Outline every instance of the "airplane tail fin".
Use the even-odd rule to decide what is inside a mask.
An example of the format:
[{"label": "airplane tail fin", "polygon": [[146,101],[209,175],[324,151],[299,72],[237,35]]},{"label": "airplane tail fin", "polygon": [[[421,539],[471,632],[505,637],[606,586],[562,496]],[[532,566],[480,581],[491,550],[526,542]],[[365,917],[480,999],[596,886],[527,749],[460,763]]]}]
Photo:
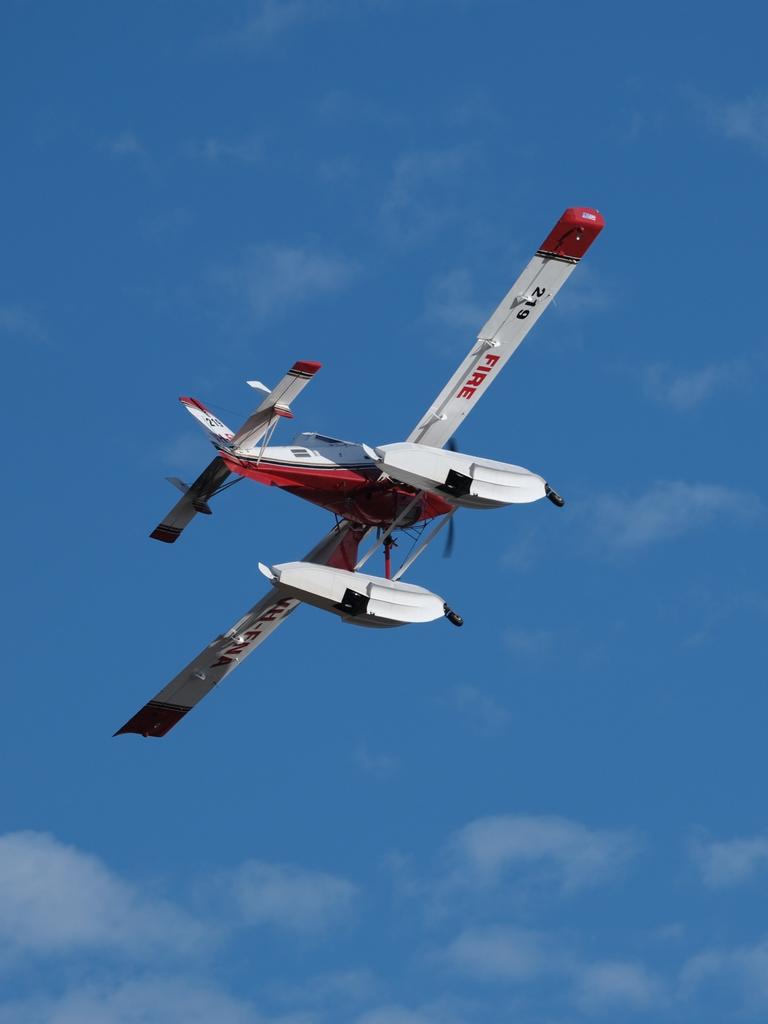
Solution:
[{"label": "airplane tail fin", "polygon": [[[249,385],[267,393],[260,405],[235,433],[204,405],[196,399],[185,396],[180,398],[181,403],[203,428],[217,449],[227,451],[252,450],[261,443],[265,443],[280,418],[292,418],[290,404],[321,367],[321,363],[297,360],[272,391],[258,381],[248,381]],[[182,492],[182,497],[149,536],[154,539],[167,543],[174,543],[196,513],[211,514],[209,499],[236,481],[226,482],[231,472],[221,457],[217,456],[190,487],[174,476],[168,480]]]},{"label": "airplane tail fin", "polygon": [[194,398],[182,396],[179,400],[188,412],[198,421],[214,443],[229,444],[235,435],[224,423],[200,402]]}]

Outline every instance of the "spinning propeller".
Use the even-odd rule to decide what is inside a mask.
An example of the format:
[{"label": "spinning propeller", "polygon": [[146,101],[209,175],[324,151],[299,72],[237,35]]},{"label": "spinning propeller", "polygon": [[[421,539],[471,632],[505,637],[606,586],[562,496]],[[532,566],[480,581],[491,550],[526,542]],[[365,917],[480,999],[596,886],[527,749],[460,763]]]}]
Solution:
[{"label": "spinning propeller", "polygon": [[[446,539],[443,552],[443,557],[448,558],[452,556],[455,542],[455,532],[454,515],[451,515],[447,526]],[[444,445],[450,451],[454,452],[458,451],[455,439],[452,435]]]}]

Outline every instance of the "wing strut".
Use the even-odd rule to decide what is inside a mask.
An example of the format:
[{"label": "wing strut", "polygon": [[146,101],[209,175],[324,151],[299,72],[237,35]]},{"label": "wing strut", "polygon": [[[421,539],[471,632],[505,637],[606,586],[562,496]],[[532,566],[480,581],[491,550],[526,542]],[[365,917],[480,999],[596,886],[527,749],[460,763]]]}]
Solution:
[{"label": "wing strut", "polygon": [[355,571],[359,571],[369,560],[382,544],[384,544],[388,541],[395,529],[399,528],[401,524],[407,521],[407,517],[421,499],[423,495],[424,491],[418,491],[411,501],[406,505],[386,530],[378,537],[376,541],[366,552],[354,567]]},{"label": "wing strut", "polygon": [[436,538],[440,532],[451,520],[457,509],[454,507],[451,511],[440,517],[431,530],[421,541],[405,560],[402,565],[392,577],[393,581],[399,580],[421,554]]}]

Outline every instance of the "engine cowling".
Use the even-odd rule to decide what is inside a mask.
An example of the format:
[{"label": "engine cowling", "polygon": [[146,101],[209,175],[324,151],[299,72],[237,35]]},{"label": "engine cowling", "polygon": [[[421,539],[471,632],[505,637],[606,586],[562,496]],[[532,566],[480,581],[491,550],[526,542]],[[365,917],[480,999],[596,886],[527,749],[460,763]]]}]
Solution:
[{"label": "engine cowling", "polygon": [[547,496],[549,489],[544,479],[522,467],[452,451],[408,442],[402,442],[379,446],[371,451],[379,469],[396,481],[421,489],[437,493],[458,507],[485,509],[536,501]]}]

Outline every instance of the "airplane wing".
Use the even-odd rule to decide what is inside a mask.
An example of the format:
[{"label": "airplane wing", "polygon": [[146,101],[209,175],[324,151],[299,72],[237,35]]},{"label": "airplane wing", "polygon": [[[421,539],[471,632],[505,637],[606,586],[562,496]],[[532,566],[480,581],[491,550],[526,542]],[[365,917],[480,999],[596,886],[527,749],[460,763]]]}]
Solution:
[{"label": "airplane wing", "polygon": [[605,222],[598,211],[586,208],[569,208],[564,213],[496,310],[481,330],[475,345],[409,436],[406,441],[437,447],[444,446],[485,392],[559,290],[603,227]]},{"label": "airplane wing", "polygon": [[[190,710],[265,640],[295,609],[301,602],[281,594],[279,585],[258,602],[230,628],[207,646],[153,698],[114,734],[135,733],[145,736],[163,737]],[[350,570],[354,568],[358,546],[366,533],[346,522],[332,529],[303,560]]]},{"label": "airplane wing", "polygon": [[149,537],[168,543],[174,543],[185,528],[197,513],[211,514],[207,502],[221,487],[229,476],[230,471],[222,459],[216,456],[152,532]]}]

